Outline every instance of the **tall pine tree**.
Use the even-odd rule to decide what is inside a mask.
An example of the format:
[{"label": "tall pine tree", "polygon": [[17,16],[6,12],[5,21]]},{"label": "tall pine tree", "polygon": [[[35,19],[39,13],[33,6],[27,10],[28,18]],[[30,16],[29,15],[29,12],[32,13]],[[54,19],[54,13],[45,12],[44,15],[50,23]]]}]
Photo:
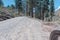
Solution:
[{"label": "tall pine tree", "polygon": [[22,13],[22,0],[15,0],[16,7],[18,10],[18,14],[19,16],[21,11]]},{"label": "tall pine tree", "polygon": [[17,3],[18,5],[18,0],[15,0],[15,7],[17,10],[18,6]]},{"label": "tall pine tree", "polygon": [[12,3],[11,5],[11,8],[14,9],[15,9],[15,7]]},{"label": "tall pine tree", "polygon": [[33,16],[33,4],[34,6],[33,1],[34,0],[30,0],[30,13],[32,18]]},{"label": "tall pine tree", "polygon": [[42,19],[41,18],[41,0],[37,0],[36,3],[37,10],[36,11],[36,15],[35,13],[36,18]]},{"label": "tall pine tree", "polygon": [[50,12],[51,20],[52,22],[52,18],[54,15],[54,0],[50,0]]},{"label": "tall pine tree", "polygon": [[49,16],[49,0],[45,0],[44,3],[44,18],[46,18],[46,20]]},{"label": "tall pine tree", "polygon": [[27,0],[26,3],[26,15],[29,16],[30,16],[30,0]]},{"label": "tall pine tree", "polygon": [[3,7],[3,2],[4,1],[0,0],[0,7]]}]

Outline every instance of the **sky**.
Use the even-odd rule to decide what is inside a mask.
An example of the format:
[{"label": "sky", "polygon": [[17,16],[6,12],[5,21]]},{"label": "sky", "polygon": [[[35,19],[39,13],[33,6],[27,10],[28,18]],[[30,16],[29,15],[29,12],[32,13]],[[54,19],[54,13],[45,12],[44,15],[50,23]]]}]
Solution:
[{"label": "sky", "polygon": [[9,6],[7,5],[15,4],[14,1],[15,0],[2,0],[4,4],[4,6]]},{"label": "sky", "polygon": [[[11,5],[11,4],[15,4],[14,1],[15,0],[3,0],[4,4],[4,6]],[[60,0],[54,0],[55,8],[56,10],[60,5]]]},{"label": "sky", "polygon": [[60,0],[54,0],[55,9],[58,9],[56,8],[60,7]]}]

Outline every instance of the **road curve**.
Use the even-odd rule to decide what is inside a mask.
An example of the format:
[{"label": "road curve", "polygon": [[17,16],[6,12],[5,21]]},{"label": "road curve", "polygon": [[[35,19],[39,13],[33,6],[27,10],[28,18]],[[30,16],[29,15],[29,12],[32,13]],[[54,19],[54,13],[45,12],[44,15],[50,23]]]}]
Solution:
[{"label": "road curve", "polygon": [[[9,19],[5,21],[0,22],[0,40],[46,40],[46,39],[49,35],[49,33],[47,32],[44,33],[42,30],[42,26],[41,22],[40,22],[37,20],[31,18],[25,17],[15,17],[17,18]],[[47,35],[48,35],[48,36],[47,37]],[[48,39],[47,38],[47,40],[48,40]]]}]

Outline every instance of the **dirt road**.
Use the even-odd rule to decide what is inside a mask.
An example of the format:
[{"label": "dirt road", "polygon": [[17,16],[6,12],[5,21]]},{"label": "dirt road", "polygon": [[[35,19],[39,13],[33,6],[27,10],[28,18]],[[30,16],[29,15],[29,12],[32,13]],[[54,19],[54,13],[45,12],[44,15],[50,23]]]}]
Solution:
[{"label": "dirt road", "polygon": [[[9,19],[5,21],[0,22],[0,40],[49,40],[50,32],[48,32],[44,30],[45,28],[43,28],[42,23],[42,22],[37,20],[26,17],[15,17],[17,18]],[[50,29],[50,28],[49,27],[49,29]],[[47,30],[48,29],[46,29],[46,30]]]}]

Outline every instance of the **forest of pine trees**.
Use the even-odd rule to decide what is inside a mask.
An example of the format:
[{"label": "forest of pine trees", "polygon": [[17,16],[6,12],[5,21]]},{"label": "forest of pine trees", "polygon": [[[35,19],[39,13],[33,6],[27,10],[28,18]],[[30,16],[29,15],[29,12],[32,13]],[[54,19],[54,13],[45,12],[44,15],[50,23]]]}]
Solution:
[{"label": "forest of pine trees", "polygon": [[[26,14],[24,15],[28,16],[38,18],[42,20],[46,20],[50,21],[51,19],[51,22],[54,15],[54,0],[26,0],[26,9],[25,7],[26,11]],[[15,8],[18,9],[18,15],[20,15],[20,12],[24,11],[23,10],[23,5],[22,7],[23,1],[21,0],[15,0],[15,4]],[[3,6],[3,4],[2,0],[0,0],[0,6]],[[13,5],[10,6],[14,7]],[[34,8],[35,8],[35,9],[34,10]],[[35,11],[35,12],[34,13],[34,11]]]},{"label": "forest of pine trees", "polygon": [[[43,20],[47,19],[48,21],[52,20],[52,18],[54,15],[54,0],[26,0],[26,4],[27,2],[26,6],[27,4],[26,8],[27,6],[26,11],[26,15],[29,16],[33,17],[34,15],[35,14],[35,17],[40,19]],[[21,4],[18,3],[20,2],[16,2],[19,4],[18,7],[21,6],[22,6],[22,0],[20,0],[21,2],[20,1]],[[35,8],[35,13],[33,11],[34,11],[33,8]],[[22,7],[18,8],[18,9],[22,9],[20,8]],[[19,12],[20,12],[20,11],[19,10]]]}]

